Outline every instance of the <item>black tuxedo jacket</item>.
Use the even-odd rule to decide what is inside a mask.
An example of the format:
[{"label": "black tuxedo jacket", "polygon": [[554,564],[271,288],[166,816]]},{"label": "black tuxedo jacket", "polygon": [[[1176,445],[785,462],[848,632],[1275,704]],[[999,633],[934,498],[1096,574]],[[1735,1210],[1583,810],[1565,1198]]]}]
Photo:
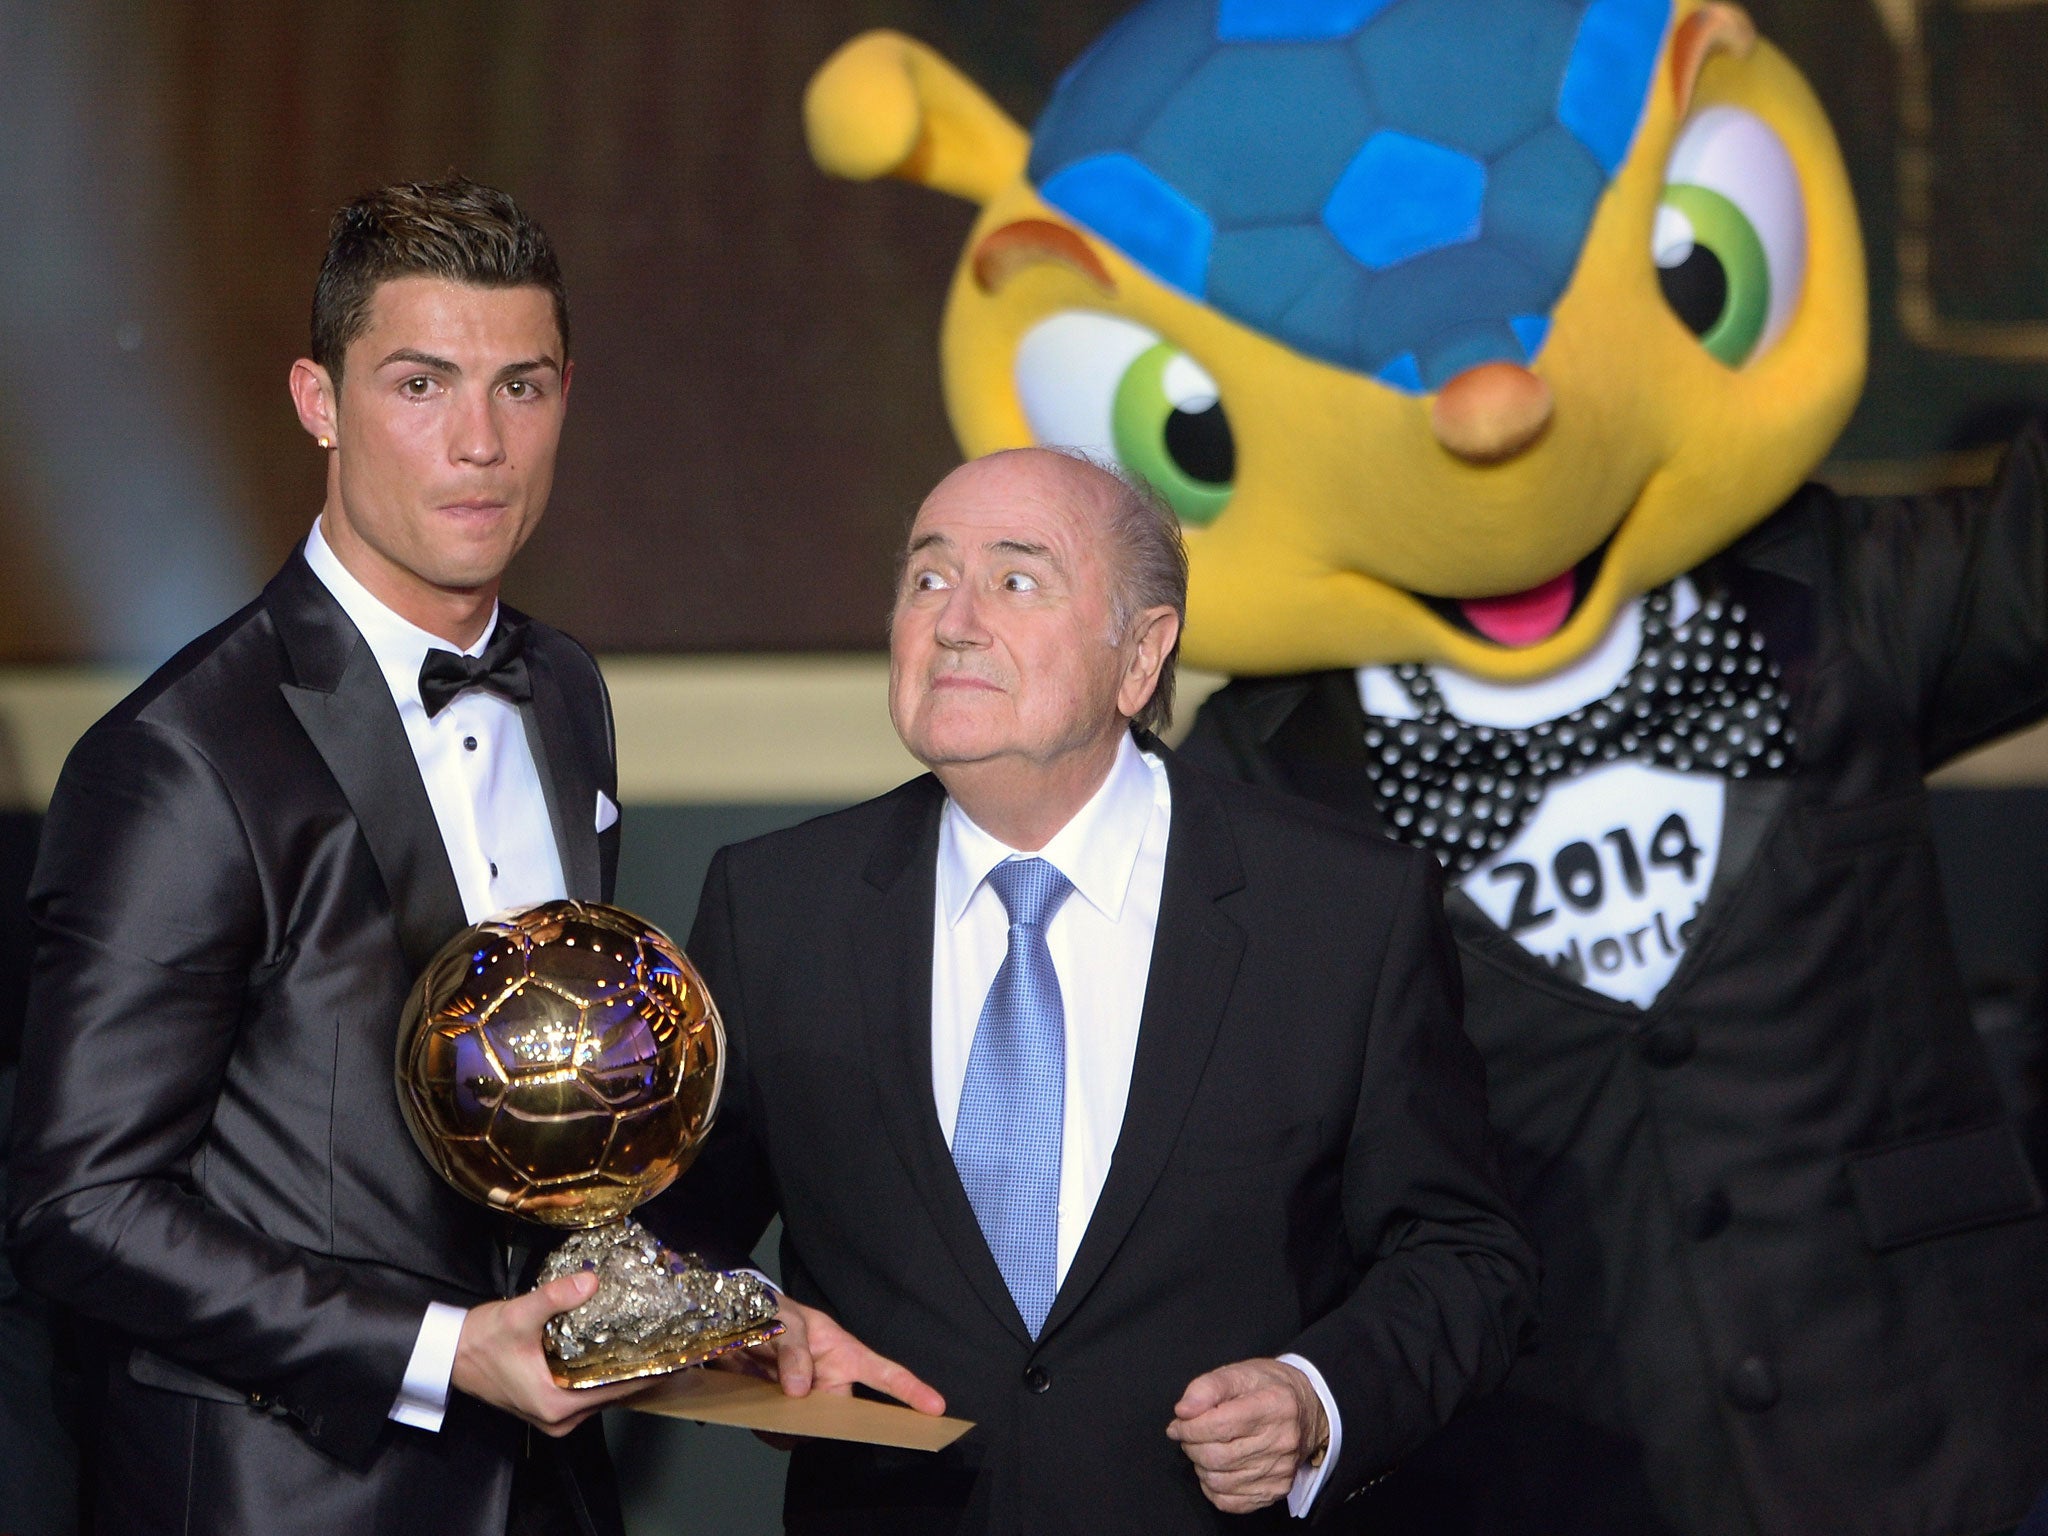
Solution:
[{"label": "black tuxedo jacket", "polygon": [[1029,1337],[974,1217],[942,1136],[931,1090],[931,972],[940,786],[929,776],[848,811],[723,851],[713,863],[690,946],[724,1015],[730,1055],[720,1118],[697,1165],[651,1213],[677,1237],[744,1254],[779,1210],[786,1286],[925,1378],[977,1429],[937,1456],[811,1442],[794,1453],[785,1504],[792,1530],[1170,1533],[1285,1525],[1284,1508],[1231,1520],[1205,1502],[1183,1452],[1163,1433],[1185,1384],[1218,1364],[1297,1350],[1323,1371],[1343,1415],[1342,1453],[1320,1507],[1333,1507],[1507,1371],[1530,1308],[1534,1262],[1490,1168],[1481,1067],[1459,1024],[1456,970],[1433,864],[1283,799],[1169,763],[1172,816],[1157,931],[1125,1117],[1105,1187],[1038,1342]]},{"label": "black tuxedo jacket", "polygon": [[[2025,432],[1993,488],[1866,501],[1810,485],[1696,579],[1743,602],[1782,671],[1798,741],[1791,773],[1731,781],[1721,853],[1692,942],[1670,983],[1647,1011],[1580,987],[1529,953],[1458,891],[1448,900],[1509,1179],[1547,1267],[1536,1343],[1498,1396],[1375,1493],[1418,1513],[1385,1532],[1687,1532],[1694,1536],[1952,1536],[2011,1527],[2048,1475],[2048,1223],[2041,1190],[2000,1098],[1972,1021],[1939,885],[1922,775],[1974,745],[2048,714],[2048,435]],[[1377,826],[1356,678],[1344,672],[1236,681],[1205,704],[1186,751]]]},{"label": "black tuxedo jacket", "polygon": [[[503,1532],[519,1424],[456,1394],[439,1435],[388,1421],[428,1301],[468,1304],[509,1293],[524,1240],[445,1186],[409,1141],[392,1084],[396,1025],[411,980],[466,917],[403,725],[370,649],[297,552],[257,600],[179,654],[80,740],[52,799],[29,901],[41,932],[28,1009],[9,1183],[11,1252],[24,1281],[117,1332],[99,1449],[100,1527],[129,1532]],[[618,831],[594,832],[597,792],[616,793],[609,706],[595,663],[573,640],[504,609],[500,622],[525,626],[535,700],[523,711],[554,821],[569,893],[601,899],[612,886]]]}]

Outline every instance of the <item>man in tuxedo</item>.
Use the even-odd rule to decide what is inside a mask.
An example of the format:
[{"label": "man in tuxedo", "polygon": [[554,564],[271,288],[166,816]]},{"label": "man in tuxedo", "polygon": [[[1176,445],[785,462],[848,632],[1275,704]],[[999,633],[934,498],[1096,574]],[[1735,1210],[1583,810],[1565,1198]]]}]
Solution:
[{"label": "man in tuxedo", "polygon": [[110,1341],[92,1481],[100,1530],[131,1533],[618,1532],[621,1523],[594,1411],[623,1390],[565,1393],[549,1379],[539,1342],[545,1318],[585,1298],[590,1276],[522,1294],[523,1238],[443,1185],[402,1129],[391,1077],[398,1017],[413,976],[465,922],[522,902],[608,896],[618,853],[612,730],[605,688],[591,656],[561,633],[498,604],[500,576],[546,507],[570,379],[564,288],[546,236],[501,193],[459,180],[371,192],[337,215],[315,295],[311,356],[292,365],[290,389],[302,423],[326,453],[326,502],[308,537],[254,602],[190,645],[87,733],[68,761],[50,806],[30,899],[39,930],[9,1171],[9,1249],[23,1280],[97,1324]]},{"label": "man in tuxedo", "polygon": [[[1033,448],[966,464],[932,492],[912,525],[891,624],[891,715],[904,742],[933,772],[880,799],[720,853],[711,867],[690,948],[723,1012],[730,1054],[721,1117],[698,1163],[654,1212],[669,1232],[738,1256],[781,1214],[786,1289],[894,1359],[977,1428],[936,1456],[819,1442],[798,1446],[789,1471],[785,1519],[797,1531],[1194,1532],[1267,1525],[1335,1508],[1507,1371],[1531,1305],[1534,1260],[1498,1187],[1487,1148],[1482,1070],[1460,1027],[1457,981],[1433,864],[1292,801],[1188,771],[1148,733],[1166,721],[1185,597],[1186,563],[1172,515],[1148,492],[1082,460]],[[785,1383],[810,1376],[801,1326],[777,1347]]]}]

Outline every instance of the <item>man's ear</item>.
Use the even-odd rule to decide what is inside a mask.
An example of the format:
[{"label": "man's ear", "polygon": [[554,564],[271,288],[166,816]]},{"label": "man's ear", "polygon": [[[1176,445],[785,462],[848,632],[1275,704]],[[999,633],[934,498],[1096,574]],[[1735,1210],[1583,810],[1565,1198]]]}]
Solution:
[{"label": "man's ear", "polygon": [[877,30],[861,34],[842,46],[814,75],[806,91],[804,110],[807,139],[815,161],[824,171],[853,181],[893,176],[984,204],[1023,173],[1030,139],[980,88],[928,46],[895,31]]},{"label": "man's ear", "polygon": [[1118,709],[1127,718],[1137,715],[1150,700],[1156,688],[1159,675],[1180,636],[1181,620],[1171,606],[1159,606],[1143,611],[1134,622],[1135,645],[1118,691]]},{"label": "man's ear", "polygon": [[292,364],[289,381],[289,389],[300,421],[304,429],[324,446],[330,446],[338,437],[338,392],[327,370],[310,359],[300,358]]}]

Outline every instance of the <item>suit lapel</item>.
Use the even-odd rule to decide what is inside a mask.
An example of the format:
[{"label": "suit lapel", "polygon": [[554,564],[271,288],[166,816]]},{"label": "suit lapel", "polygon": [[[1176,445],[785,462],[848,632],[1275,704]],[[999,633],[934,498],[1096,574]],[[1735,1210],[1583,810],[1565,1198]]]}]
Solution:
[{"label": "suit lapel", "polygon": [[1244,931],[1220,910],[1217,901],[1245,883],[1227,816],[1214,790],[1167,757],[1172,814],[1158,916],[1128,1098],[1108,1177],[1040,1337],[1049,1336],[1083,1301],[1122,1244],[1163,1171],[1186,1119],[1228,1004],[1244,945]]},{"label": "suit lapel", "polygon": [[856,923],[855,935],[864,1023],[887,1132],[911,1175],[934,1224],[973,1289],[995,1317],[1027,1344],[1030,1337],[975,1217],[940,1127],[931,1089],[932,955],[939,818],[945,796],[935,779],[924,778],[898,792],[897,804],[864,874],[874,899]]},{"label": "suit lapel", "polygon": [[[526,652],[534,699],[520,710],[556,835],[568,896],[592,902],[608,898],[610,885],[601,867],[600,838],[594,823],[600,780],[589,754],[604,738],[603,723],[574,715],[551,646],[540,633],[530,633]],[[501,609],[515,623],[526,624],[524,617]]]},{"label": "suit lapel", "polygon": [[297,551],[265,591],[265,599],[291,659],[295,681],[280,684],[283,695],[343,792],[382,877],[406,959],[416,973],[467,922],[458,887],[396,705],[369,648]]}]

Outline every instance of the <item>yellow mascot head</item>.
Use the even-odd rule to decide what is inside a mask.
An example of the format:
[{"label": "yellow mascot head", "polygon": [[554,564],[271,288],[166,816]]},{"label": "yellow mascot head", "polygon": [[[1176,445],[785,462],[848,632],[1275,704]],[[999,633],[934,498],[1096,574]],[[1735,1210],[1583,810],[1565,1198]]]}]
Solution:
[{"label": "yellow mascot head", "polygon": [[1629,599],[1691,568],[1768,515],[1822,460],[1861,392],[1866,350],[1864,266],[1855,210],[1834,135],[1807,84],[1735,6],[1691,0],[1144,0],[1067,72],[1030,137],[931,49],[893,32],[856,37],[820,69],[805,101],[810,146],[824,169],[855,179],[894,175],[975,200],[982,208],[955,273],[941,335],[945,401],[967,455],[1043,441],[1108,453],[1153,483],[1182,515],[1191,554],[1188,660],[1238,674],[1424,660],[1504,682],[1542,676],[1586,654]]}]

